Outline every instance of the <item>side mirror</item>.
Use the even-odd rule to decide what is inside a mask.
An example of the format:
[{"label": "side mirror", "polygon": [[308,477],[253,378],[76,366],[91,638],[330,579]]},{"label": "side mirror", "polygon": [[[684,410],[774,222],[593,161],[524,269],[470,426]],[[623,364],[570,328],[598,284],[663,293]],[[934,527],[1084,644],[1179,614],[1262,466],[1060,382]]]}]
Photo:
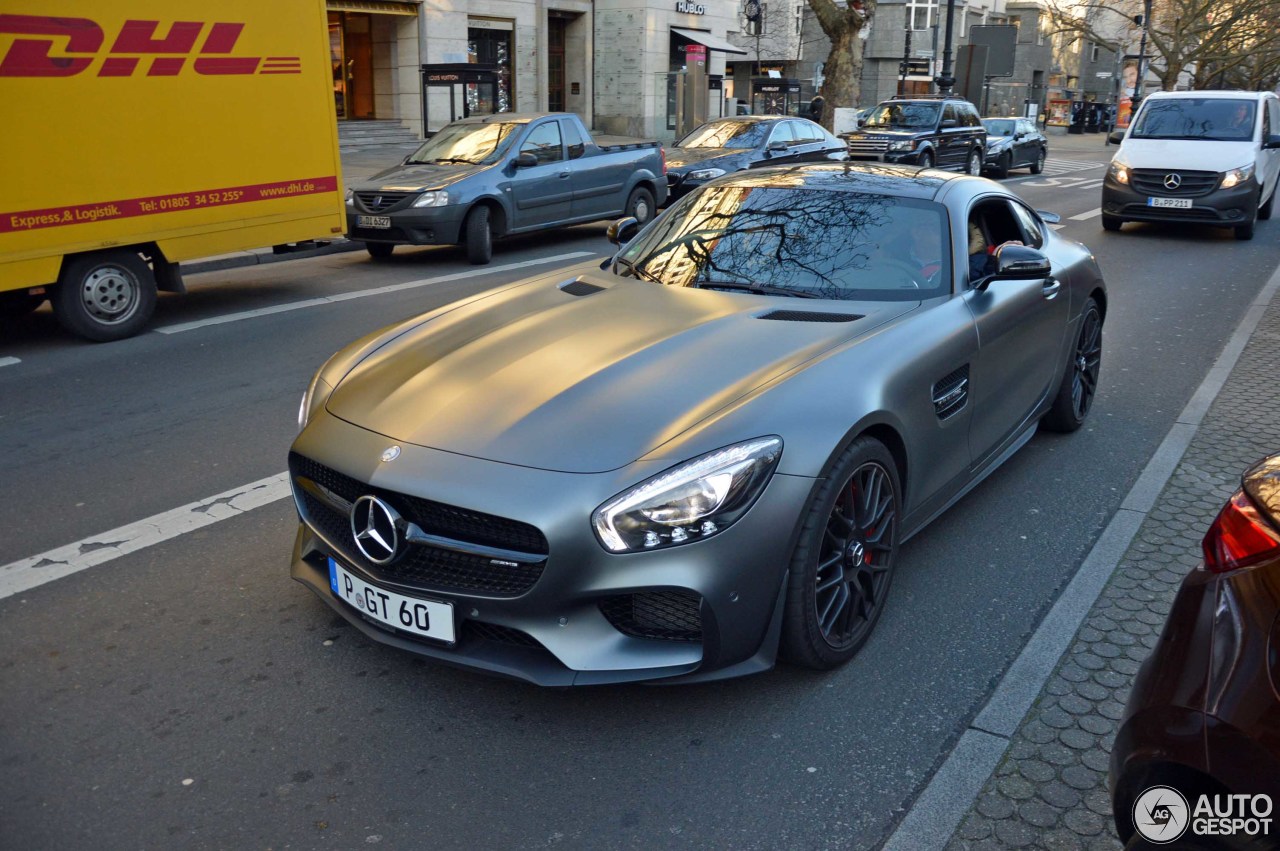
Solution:
[{"label": "side mirror", "polygon": [[1109,133],[1107,138],[1108,144],[1113,144],[1118,145],[1122,143],[1126,130],[1114,130]]},{"label": "side mirror", "polygon": [[939,129],[950,129],[959,126],[959,122],[955,119],[943,119],[939,125]]},{"label": "side mirror", "polygon": [[606,234],[610,242],[620,246],[628,243],[637,235],[641,228],[639,221],[633,217],[626,217],[609,224]]},{"label": "side mirror", "polygon": [[1061,222],[1061,215],[1052,212],[1040,210],[1037,209],[1036,212],[1045,223],[1050,224],[1056,224]]},{"label": "side mirror", "polygon": [[516,168],[524,168],[533,167],[538,165],[538,158],[532,153],[524,152],[519,154],[514,158],[513,163]]},{"label": "side mirror", "polygon": [[862,117],[857,119],[857,127],[865,127],[867,123],[867,117]]},{"label": "side mirror", "polygon": [[787,143],[780,141],[769,142],[767,149],[768,152],[785,152],[787,149]]},{"label": "side mirror", "polygon": [[1267,136],[1263,143],[1262,147],[1265,149],[1280,149],[1280,134],[1272,134]]}]

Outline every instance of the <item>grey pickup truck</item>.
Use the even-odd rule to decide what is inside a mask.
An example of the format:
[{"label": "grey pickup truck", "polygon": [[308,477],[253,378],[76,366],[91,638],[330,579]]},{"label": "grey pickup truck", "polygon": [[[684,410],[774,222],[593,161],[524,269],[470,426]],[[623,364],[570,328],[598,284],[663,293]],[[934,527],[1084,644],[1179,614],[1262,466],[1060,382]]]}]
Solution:
[{"label": "grey pickup truck", "polygon": [[473,265],[490,262],[494,237],[629,215],[646,224],[666,199],[667,183],[664,154],[660,142],[619,137],[591,136],[576,113],[500,114],[463,119],[446,126],[399,164],[351,186],[346,199],[348,238],[365,242],[369,254],[377,260],[389,257],[397,244],[428,245],[463,244]]}]

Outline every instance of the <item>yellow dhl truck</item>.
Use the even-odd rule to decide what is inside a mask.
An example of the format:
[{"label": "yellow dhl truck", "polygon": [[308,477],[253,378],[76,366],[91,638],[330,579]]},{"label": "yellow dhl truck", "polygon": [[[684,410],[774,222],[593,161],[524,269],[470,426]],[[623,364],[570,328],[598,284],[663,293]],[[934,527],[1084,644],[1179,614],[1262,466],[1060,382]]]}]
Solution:
[{"label": "yellow dhl truck", "polygon": [[0,316],[26,313],[49,300],[62,327],[89,340],[104,341],[131,336],[148,324],[159,290],[183,292],[180,262],[241,250],[291,245],[340,236],[345,228],[325,0],[7,0],[0,7],[0,102],[5,104],[4,130],[0,134]]}]

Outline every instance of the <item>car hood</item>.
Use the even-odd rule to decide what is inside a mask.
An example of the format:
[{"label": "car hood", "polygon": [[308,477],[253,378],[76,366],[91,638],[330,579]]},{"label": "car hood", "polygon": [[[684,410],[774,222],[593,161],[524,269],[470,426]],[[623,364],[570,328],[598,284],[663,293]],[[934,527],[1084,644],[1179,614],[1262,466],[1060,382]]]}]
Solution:
[{"label": "car hood", "polygon": [[1014,141],[1013,137],[1003,136],[992,136],[988,135],[986,141],[986,145],[988,149],[992,149],[1003,146],[1008,146]]},{"label": "car hood", "polygon": [[444,188],[491,167],[487,165],[422,163],[418,164],[392,166],[365,179],[350,182],[348,186],[355,191],[420,191]]},{"label": "car hood", "polygon": [[682,172],[695,165],[711,167],[720,165],[719,160],[729,161],[748,153],[753,149],[719,148],[681,148],[675,147],[667,149],[666,156],[668,171]]},{"label": "car hood", "polygon": [[[605,472],[633,463],[755,389],[839,345],[915,308],[919,302],[875,303],[793,299],[662,286],[603,273],[584,274],[570,290],[589,294],[576,296],[561,290],[564,272],[505,289],[431,317],[366,357],[341,380],[325,406],[332,415],[400,442],[491,460],[555,471],[580,473]],[[857,314],[863,317],[849,322],[781,321],[759,318],[778,310]]]},{"label": "car hood", "polygon": [[1255,161],[1256,144],[1248,142],[1210,142],[1206,141],[1139,139],[1126,138],[1116,157],[1131,168],[1180,170],[1223,171],[1251,164]]}]

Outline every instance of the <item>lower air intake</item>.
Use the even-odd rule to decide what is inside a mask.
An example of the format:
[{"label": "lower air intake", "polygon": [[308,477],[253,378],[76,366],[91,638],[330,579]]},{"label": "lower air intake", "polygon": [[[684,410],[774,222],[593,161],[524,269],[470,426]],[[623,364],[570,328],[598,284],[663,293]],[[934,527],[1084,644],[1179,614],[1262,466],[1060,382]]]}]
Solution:
[{"label": "lower air intake", "polygon": [[630,636],[641,638],[682,641],[700,641],[702,637],[701,614],[701,597],[689,591],[664,590],[609,597],[600,601],[599,606],[606,619],[619,631]]}]

